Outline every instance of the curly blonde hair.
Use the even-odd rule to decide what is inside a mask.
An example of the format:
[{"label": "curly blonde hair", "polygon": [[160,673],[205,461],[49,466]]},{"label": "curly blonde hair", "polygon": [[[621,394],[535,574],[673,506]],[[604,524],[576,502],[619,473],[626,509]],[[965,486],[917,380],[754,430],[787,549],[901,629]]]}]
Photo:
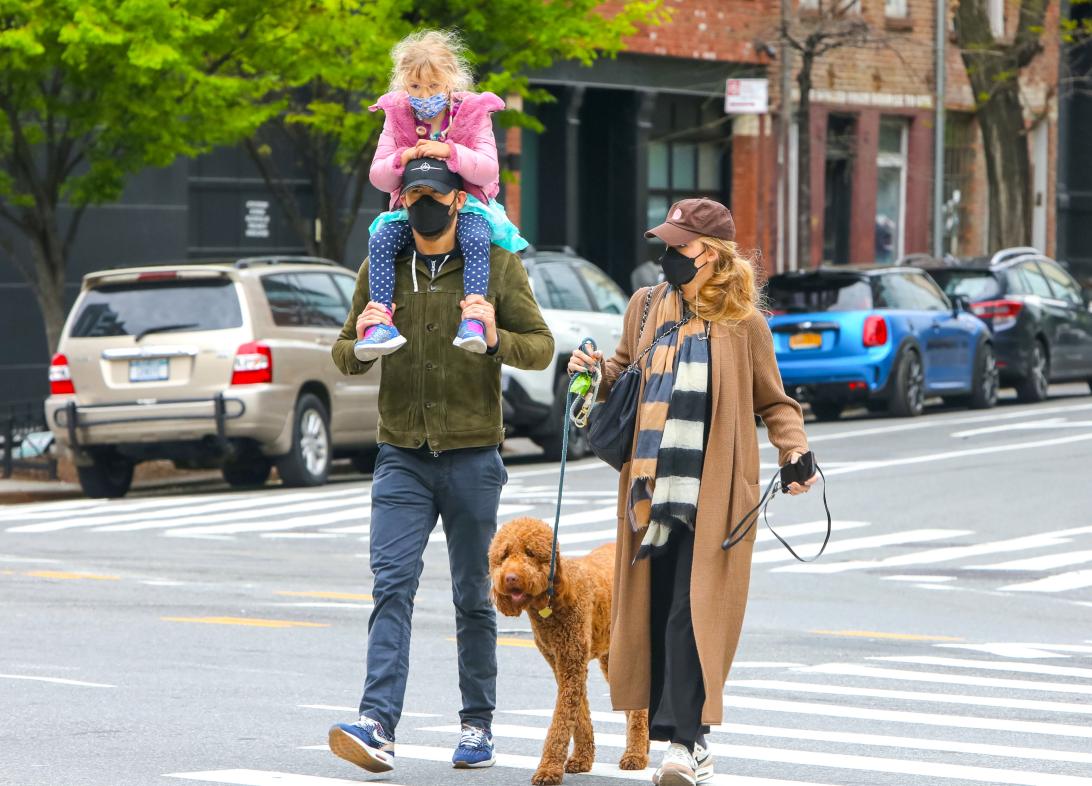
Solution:
[{"label": "curly blonde hair", "polygon": [[699,240],[706,248],[714,251],[717,255],[712,276],[702,287],[693,306],[694,313],[705,321],[732,324],[740,322],[754,313],[765,310],[765,304],[761,289],[761,275],[752,259],[740,253],[736,242],[711,237],[703,237]]},{"label": "curly blonde hair", "polygon": [[458,32],[451,30],[421,30],[409,35],[394,46],[390,52],[393,65],[389,87],[391,91],[405,90],[408,82],[418,80],[422,81],[435,75],[437,81],[444,84],[446,94],[473,90],[474,81],[467,54],[467,48]]}]

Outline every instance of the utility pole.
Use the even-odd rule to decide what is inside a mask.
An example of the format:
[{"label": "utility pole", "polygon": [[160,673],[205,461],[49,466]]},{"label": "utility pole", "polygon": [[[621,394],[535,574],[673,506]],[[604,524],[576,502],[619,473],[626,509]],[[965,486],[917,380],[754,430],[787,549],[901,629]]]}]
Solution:
[{"label": "utility pole", "polygon": [[778,150],[780,180],[777,211],[778,229],[778,251],[777,264],[778,272],[784,272],[790,269],[789,258],[792,253],[790,228],[791,218],[789,214],[791,181],[789,174],[790,158],[790,131],[792,120],[791,84],[792,77],[791,52],[787,37],[787,32],[791,11],[791,0],[780,0],[780,50],[779,55],[781,74],[781,97],[779,111],[780,116]]},{"label": "utility pole", "polygon": [[935,73],[935,130],[934,153],[933,214],[933,256],[939,259],[944,256],[944,181],[945,159],[945,111],[946,77],[947,21],[947,0],[936,0]]}]

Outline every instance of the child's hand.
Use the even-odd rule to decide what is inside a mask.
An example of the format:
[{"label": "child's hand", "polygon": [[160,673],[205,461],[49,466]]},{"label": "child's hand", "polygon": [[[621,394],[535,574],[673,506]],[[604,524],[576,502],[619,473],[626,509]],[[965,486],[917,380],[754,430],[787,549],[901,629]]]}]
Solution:
[{"label": "child's hand", "polygon": [[401,162],[404,169],[410,161],[418,157],[418,152],[416,147],[412,147],[405,149],[401,155]]},{"label": "child's hand", "polygon": [[370,327],[378,324],[391,325],[396,304],[392,304],[391,310],[389,313],[384,305],[374,301],[370,301],[357,319],[356,326],[358,339],[363,337],[366,330]]},{"label": "child's hand", "polygon": [[451,153],[451,149],[448,144],[431,140],[418,140],[416,147],[416,157],[428,157],[442,159],[446,159],[450,157]]}]

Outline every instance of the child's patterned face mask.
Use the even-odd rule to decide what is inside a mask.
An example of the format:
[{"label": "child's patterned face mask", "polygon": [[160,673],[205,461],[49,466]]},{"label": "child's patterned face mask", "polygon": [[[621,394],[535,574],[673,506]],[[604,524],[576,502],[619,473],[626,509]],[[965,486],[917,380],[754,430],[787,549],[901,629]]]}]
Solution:
[{"label": "child's patterned face mask", "polygon": [[447,95],[444,93],[440,93],[423,99],[410,96],[409,101],[414,112],[417,118],[421,120],[431,120],[440,114],[447,106]]}]

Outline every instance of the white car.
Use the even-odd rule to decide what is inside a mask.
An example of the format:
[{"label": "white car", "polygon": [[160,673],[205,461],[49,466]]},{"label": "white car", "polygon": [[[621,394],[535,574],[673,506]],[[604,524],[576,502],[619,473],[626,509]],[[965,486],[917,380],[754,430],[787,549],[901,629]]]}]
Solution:
[{"label": "white car", "polygon": [[[586,338],[593,338],[599,349],[608,357],[613,353],[622,334],[623,318],[629,299],[623,290],[601,269],[567,249],[557,250],[536,249],[524,252],[524,261],[534,294],[555,340],[557,356],[548,368],[536,372],[503,367],[502,375],[504,417],[507,437],[526,436],[542,447],[548,459],[560,460],[562,444],[562,415],[568,386],[567,363],[572,351]],[[583,433],[570,429],[569,458],[578,458],[589,452]]]}]

